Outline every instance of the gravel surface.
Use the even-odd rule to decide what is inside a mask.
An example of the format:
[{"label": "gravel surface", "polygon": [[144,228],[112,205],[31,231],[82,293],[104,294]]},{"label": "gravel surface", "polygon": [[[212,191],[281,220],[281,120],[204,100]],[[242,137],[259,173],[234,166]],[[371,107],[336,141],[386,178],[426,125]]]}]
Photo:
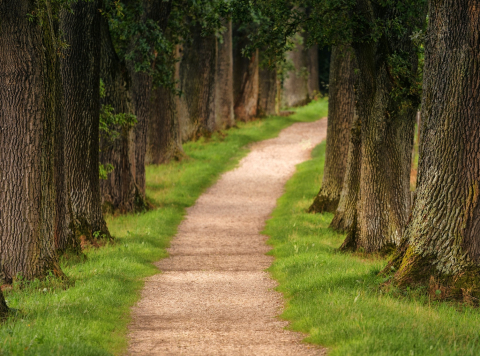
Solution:
[{"label": "gravel surface", "polygon": [[129,355],[289,355],[325,355],[326,350],[302,343],[304,335],[283,329],[289,324],[277,317],[283,310],[283,296],[274,290],[276,284],[264,270],[271,265],[273,257],[264,255],[270,248],[265,243],[268,237],[260,234],[278,199],[282,194],[284,185],[295,171],[295,165],[310,158],[311,149],[326,138],[326,118],[312,123],[297,123],[282,131],[278,137],[252,145],[250,154],[240,161],[239,167],[222,175],[218,182],[204,193],[187,212],[186,219],[182,222],[169,250],[170,257],[162,260],[156,264],[163,273],[148,278],[140,300],[133,310],[133,320],[129,328]]}]

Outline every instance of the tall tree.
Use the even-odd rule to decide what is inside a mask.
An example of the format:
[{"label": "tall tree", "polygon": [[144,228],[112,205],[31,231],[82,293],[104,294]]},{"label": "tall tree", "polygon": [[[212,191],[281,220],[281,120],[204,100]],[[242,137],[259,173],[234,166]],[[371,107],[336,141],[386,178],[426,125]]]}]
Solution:
[{"label": "tall tree", "polygon": [[[135,181],[135,150],[134,131],[131,121],[121,120],[108,120],[119,116],[132,115],[134,111],[130,90],[131,81],[129,73],[124,62],[118,56],[114,47],[106,19],[102,19],[101,28],[101,76],[103,87],[101,120],[106,131],[101,130],[100,145],[100,161],[105,167],[112,166],[114,170],[100,181],[102,211],[111,211],[129,212],[143,209],[145,204]],[[112,131],[117,135],[112,135]]]},{"label": "tall tree", "polygon": [[224,20],[225,30],[221,35],[221,39],[217,40],[217,53],[216,68],[215,91],[215,99],[216,105],[215,109],[216,125],[216,129],[224,129],[232,127],[235,123],[234,112],[233,76],[233,53],[232,22],[229,20]]},{"label": "tall tree", "polygon": [[65,129],[65,152],[66,182],[65,186],[67,194],[66,203],[71,210],[71,215],[67,214],[69,233],[58,238],[58,246],[60,250],[79,249],[82,236],[86,239],[91,239],[96,234],[110,236],[101,209],[99,173],[99,126],[100,104],[100,84],[101,14],[99,10],[102,6],[102,0],[89,1],[81,1],[71,4],[71,11],[64,10],[61,14],[61,30],[69,47],[61,62],[64,99]]},{"label": "tall tree", "polygon": [[[51,13],[40,4],[25,0],[21,0],[14,2],[4,0],[0,2],[0,49],[0,142],[0,248],[1,272],[6,283],[10,283],[17,275],[27,279],[42,278],[50,271],[61,276],[54,238],[56,214],[55,203],[55,135],[57,126],[61,120],[61,84],[57,53],[60,49]],[[32,18],[30,14],[39,14]],[[4,311],[4,302],[0,306]]]},{"label": "tall tree", "polygon": [[354,70],[355,63],[353,49],[349,46],[335,46],[332,50],[330,73],[329,99],[326,154],[322,186],[309,210],[311,212],[319,213],[328,212],[334,213],[337,208],[342,190],[347,163],[350,137],[350,126],[355,113],[355,92],[354,87],[355,83]]},{"label": "tall tree", "polygon": [[309,75],[307,65],[307,59],[303,36],[300,34],[296,34],[294,42],[296,47],[286,53],[286,60],[291,63],[292,67],[283,83],[282,94],[283,100],[282,104],[287,107],[292,107],[304,105],[309,102],[309,90],[308,92]]},{"label": "tall tree", "polygon": [[257,113],[258,98],[259,92],[259,53],[257,49],[248,57],[243,54],[244,47],[249,44],[249,40],[247,36],[246,29],[238,25],[234,27],[233,36],[233,53],[234,99],[235,101],[234,106],[235,118],[246,123],[256,117]]},{"label": "tall tree", "polygon": [[402,245],[391,264],[398,269],[394,280],[401,285],[430,283],[434,290],[442,290],[443,297],[468,297],[473,294],[477,299],[480,295],[479,273],[480,269],[480,203],[479,199],[480,171],[479,167],[480,143],[480,101],[477,91],[480,80],[480,48],[478,44],[480,29],[478,1],[440,0],[431,0],[429,8],[429,25],[426,37],[426,45],[423,89],[421,142],[417,193],[411,217],[402,240]]},{"label": "tall tree", "polygon": [[260,53],[259,76],[259,88],[257,110],[257,115],[260,117],[272,115],[276,114],[277,86],[277,73],[275,67],[271,68],[268,61],[268,57],[265,57],[263,52],[261,50]]},{"label": "tall tree", "polygon": [[180,97],[179,112],[181,133],[184,141],[200,137],[206,134],[209,134],[215,130],[215,108],[216,50],[216,36],[209,34],[204,36],[199,25],[194,25],[192,29],[192,38],[183,45],[181,61],[179,67],[179,89],[184,94]]}]

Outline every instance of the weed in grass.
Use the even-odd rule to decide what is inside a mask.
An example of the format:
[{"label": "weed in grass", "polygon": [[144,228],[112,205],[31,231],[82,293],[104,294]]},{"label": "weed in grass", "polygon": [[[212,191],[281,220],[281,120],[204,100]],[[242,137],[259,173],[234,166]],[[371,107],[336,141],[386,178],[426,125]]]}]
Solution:
[{"label": "weed in grass", "polygon": [[310,334],[306,341],[327,347],[330,355],[480,355],[480,311],[469,306],[437,301],[429,297],[425,288],[400,290],[391,286],[379,288],[387,279],[377,274],[387,265],[385,257],[337,252],[345,237],[328,228],[333,214],[316,215],[305,213],[318,191],[322,176],[325,148],[323,144],[315,148],[312,154],[312,160],[299,165],[296,174],[287,184],[285,194],[278,200],[278,204],[266,226],[264,233],[271,237],[268,242],[273,246],[271,254],[277,258],[269,270],[279,282],[279,289],[289,301],[282,317],[292,321],[292,329]]},{"label": "weed in grass", "polygon": [[191,206],[202,192],[216,180],[222,172],[234,167],[248,151],[247,144],[274,137],[284,128],[298,121],[313,121],[327,114],[327,103],[324,99],[297,110],[297,114],[290,117],[274,117],[241,125],[222,134],[212,135],[208,140],[203,139],[185,144],[184,149],[188,158],[179,162],[174,162],[164,165],[147,167],[147,199],[157,209],[135,214],[108,217],[107,221],[110,231],[116,238],[115,242],[108,242],[100,248],[89,247],[85,252],[85,257],[62,256],[61,265],[68,279],[61,280],[50,277],[44,281],[20,282],[5,292],[8,305],[17,310],[0,327],[0,355],[104,355],[124,353],[127,345],[126,334],[129,321],[130,309],[139,297],[143,278],[158,273],[158,269],[151,263],[167,256],[166,249],[185,213],[185,208]]}]

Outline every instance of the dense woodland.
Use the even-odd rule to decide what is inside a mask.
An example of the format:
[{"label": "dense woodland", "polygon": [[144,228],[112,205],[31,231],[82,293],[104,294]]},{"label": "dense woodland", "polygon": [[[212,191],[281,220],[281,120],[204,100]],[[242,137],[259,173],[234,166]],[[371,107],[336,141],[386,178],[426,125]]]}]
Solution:
[{"label": "dense woodland", "polygon": [[[283,114],[282,108],[304,105],[320,93],[324,54],[331,52],[328,90],[329,106],[326,160],[322,185],[309,212],[335,214],[330,228],[348,233],[340,250],[371,254],[391,254],[391,260],[381,273],[389,277],[386,282],[402,288],[421,285],[441,293],[442,299],[477,301],[480,296],[480,119],[480,96],[477,91],[480,79],[480,2],[472,0],[307,0],[299,1],[269,0],[248,1],[198,0],[77,0],[0,1],[0,284],[10,284],[16,279],[41,279],[49,275],[67,279],[60,267],[59,255],[82,254],[83,247],[101,245],[101,240],[112,240],[103,214],[141,212],[151,208],[145,194],[145,166],[185,159],[182,144],[254,119]],[[413,147],[417,124],[420,140],[418,174],[414,191],[410,185]],[[0,293],[0,315],[6,315],[9,309]]]}]

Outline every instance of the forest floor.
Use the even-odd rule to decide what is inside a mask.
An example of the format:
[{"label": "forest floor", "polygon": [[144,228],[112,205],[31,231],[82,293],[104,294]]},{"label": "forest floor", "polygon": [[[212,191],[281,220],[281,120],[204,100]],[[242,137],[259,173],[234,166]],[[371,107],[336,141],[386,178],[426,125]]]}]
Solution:
[{"label": "forest floor", "polygon": [[147,198],[155,208],[147,212],[107,217],[107,224],[116,241],[99,248],[91,248],[84,251],[86,258],[63,257],[61,261],[61,268],[67,276],[66,280],[50,277],[45,280],[28,282],[19,279],[11,286],[4,286],[4,292],[9,306],[15,309],[7,320],[0,324],[0,355],[101,355],[124,354],[127,349],[127,327],[131,321],[131,308],[139,299],[145,278],[157,274],[159,269],[152,263],[168,256],[166,250],[185,214],[185,209],[193,205],[199,196],[219,178],[221,174],[236,167],[240,159],[248,154],[251,143],[276,137],[280,131],[298,122],[312,122],[327,115],[328,100],[322,99],[296,110],[296,114],[288,117],[270,117],[245,124],[239,123],[239,127],[214,135],[210,138],[186,143],[183,147],[188,158],[179,162],[174,161],[167,164],[147,167]]},{"label": "forest floor", "polygon": [[283,191],[284,184],[295,171],[296,164],[309,159],[312,148],[326,138],[327,119],[309,123],[297,123],[282,131],[278,137],[252,145],[249,154],[240,161],[239,167],[222,175],[218,182],[206,191],[197,201],[195,205],[187,210],[187,214],[169,248],[169,257],[155,264],[163,272],[147,279],[141,300],[134,309],[130,338],[129,354],[138,355],[276,355],[280,356],[323,355],[325,350],[301,342],[304,335],[283,329],[287,323],[277,318],[284,306],[282,295],[274,290],[275,283],[265,271],[274,260],[265,254],[271,249],[266,244],[267,237],[260,233]]}]

